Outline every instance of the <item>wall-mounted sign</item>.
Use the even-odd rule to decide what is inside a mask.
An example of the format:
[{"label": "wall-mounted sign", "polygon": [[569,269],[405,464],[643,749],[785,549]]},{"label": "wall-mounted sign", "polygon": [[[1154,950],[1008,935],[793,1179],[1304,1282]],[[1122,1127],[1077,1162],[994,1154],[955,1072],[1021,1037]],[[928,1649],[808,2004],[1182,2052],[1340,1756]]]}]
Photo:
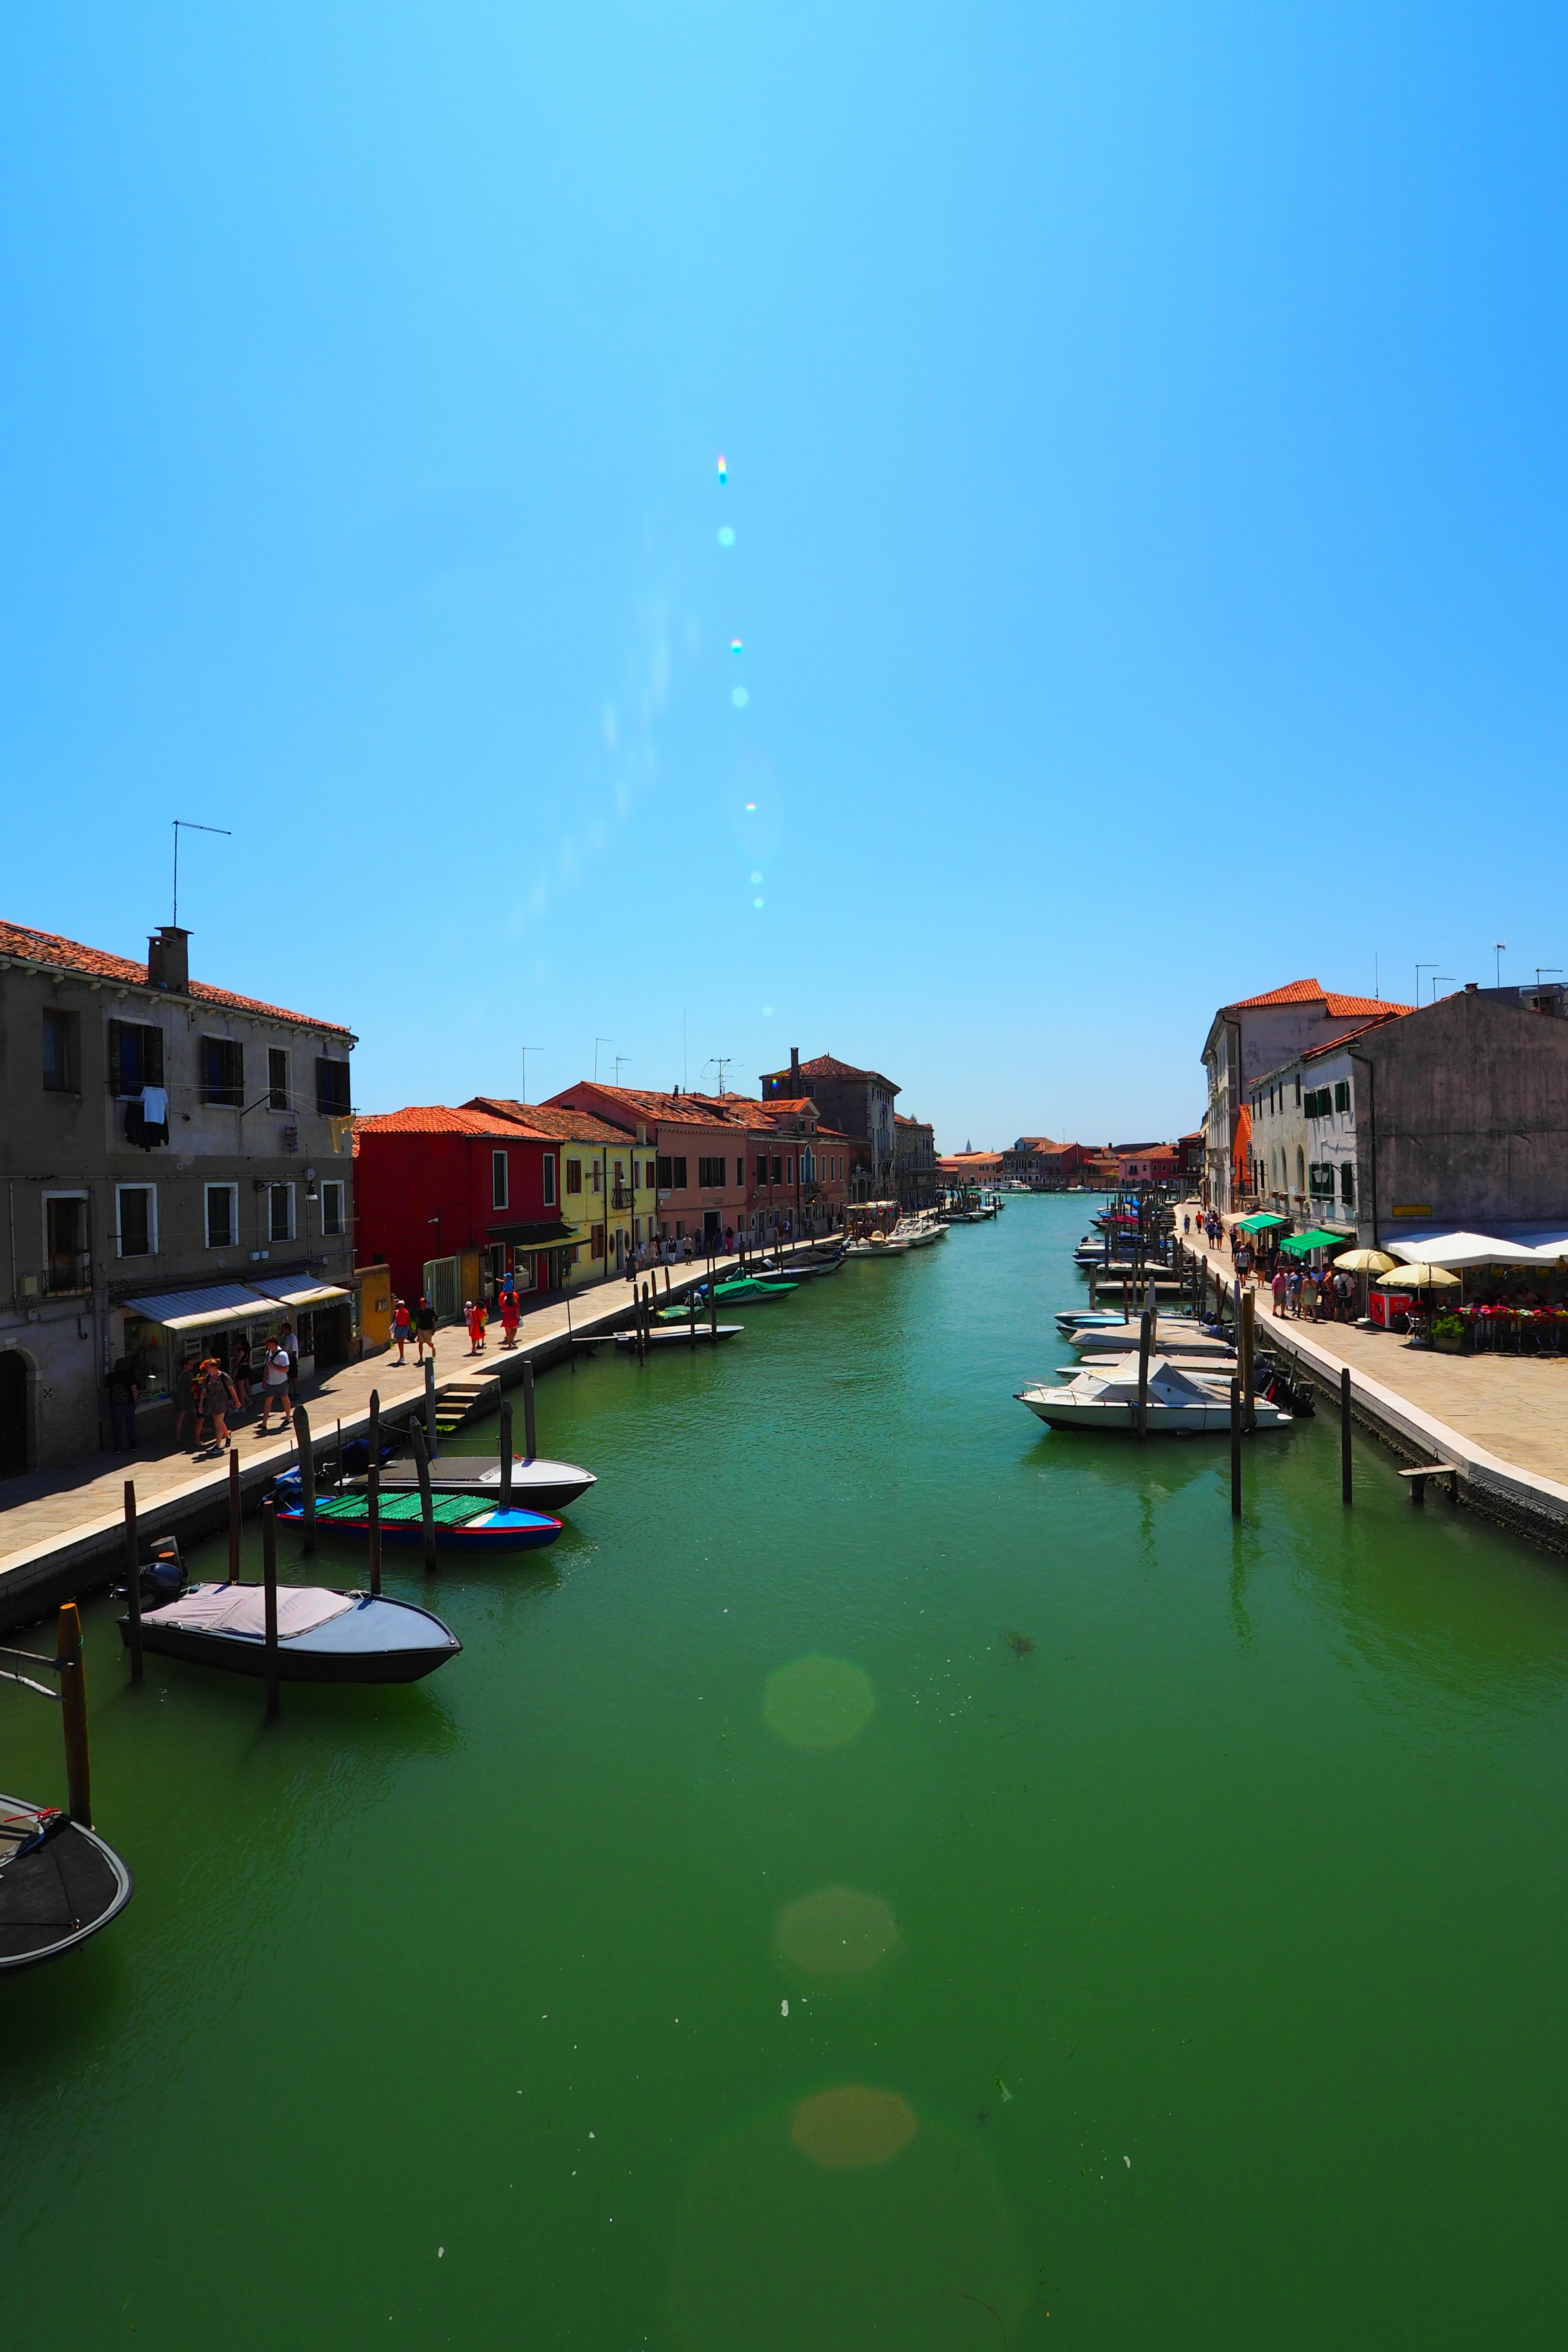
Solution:
[{"label": "wall-mounted sign", "polygon": [[1402,1219],[1431,1218],[1434,1213],[1430,1204],[1403,1204],[1395,1203],[1389,1213],[1394,1217]]}]

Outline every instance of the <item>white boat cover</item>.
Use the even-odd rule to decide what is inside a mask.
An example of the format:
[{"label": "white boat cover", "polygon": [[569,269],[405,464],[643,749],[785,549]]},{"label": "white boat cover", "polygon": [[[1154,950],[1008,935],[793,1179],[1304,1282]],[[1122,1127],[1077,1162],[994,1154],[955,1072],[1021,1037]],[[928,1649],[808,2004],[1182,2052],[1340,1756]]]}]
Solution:
[{"label": "white boat cover", "polygon": [[[1080,1372],[1070,1386],[1081,1396],[1099,1402],[1136,1402],[1138,1392],[1138,1359],[1134,1354]],[[1215,1403],[1215,1391],[1167,1359],[1154,1355],[1150,1361],[1148,1389],[1150,1401],[1156,1404],[1181,1406]]]},{"label": "white boat cover", "polygon": [[[226,1633],[260,1637],[264,1635],[264,1591],[260,1585],[198,1584],[179,1599],[143,1614],[143,1622],[208,1633]],[[353,1608],[356,1598],[326,1589],[278,1587],[278,1622],[279,1640],[292,1638],[313,1630]]]}]

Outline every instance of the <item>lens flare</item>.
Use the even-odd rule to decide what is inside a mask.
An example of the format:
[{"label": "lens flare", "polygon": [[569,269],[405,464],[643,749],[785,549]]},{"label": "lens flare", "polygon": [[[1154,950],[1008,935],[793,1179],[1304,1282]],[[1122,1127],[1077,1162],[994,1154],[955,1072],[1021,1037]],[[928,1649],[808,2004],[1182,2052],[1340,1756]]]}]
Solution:
[{"label": "lens flare", "polygon": [[732,548],[735,543],[735,532],[731,527],[725,525],[720,529],[717,535],[719,544],[725,549]]},{"label": "lens flare", "polygon": [[727,460],[723,455],[720,454],[717,460],[718,479],[721,486],[726,485],[728,480],[728,474]]},{"label": "lens flare", "polygon": [[733,656],[740,656],[743,651],[743,643],[740,637],[735,637],[731,642],[731,651]]},{"label": "lens flare", "polygon": [[749,690],[743,687],[737,687],[731,692],[731,701],[736,709],[744,709],[749,703]]}]

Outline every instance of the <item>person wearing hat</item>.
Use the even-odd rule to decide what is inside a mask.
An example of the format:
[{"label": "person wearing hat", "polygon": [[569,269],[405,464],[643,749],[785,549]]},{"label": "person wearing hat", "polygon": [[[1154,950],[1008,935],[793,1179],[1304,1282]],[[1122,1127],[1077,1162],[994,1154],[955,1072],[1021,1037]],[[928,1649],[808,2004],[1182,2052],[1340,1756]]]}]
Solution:
[{"label": "person wearing hat", "polygon": [[483,1308],[473,1301],[465,1303],[465,1318],[470,1339],[470,1355],[476,1355],[482,1350],[485,1343],[485,1319]]},{"label": "person wearing hat", "polygon": [[292,1409],[289,1399],[289,1358],[279,1339],[274,1338],[266,1347],[263,1380],[263,1407],[259,1428],[260,1434],[264,1439],[268,1433],[270,1417],[275,1403],[280,1414],[280,1429],[287,1430],[291,1424]]}]

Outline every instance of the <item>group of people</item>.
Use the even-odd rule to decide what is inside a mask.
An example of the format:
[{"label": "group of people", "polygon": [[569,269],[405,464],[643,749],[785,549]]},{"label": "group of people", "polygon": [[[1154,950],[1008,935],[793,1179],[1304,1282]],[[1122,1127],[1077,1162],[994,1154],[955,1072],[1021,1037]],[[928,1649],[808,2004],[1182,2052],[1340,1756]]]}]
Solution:
[{"label": "group of people", "polygon": [[401,1297],[394,1297],[391,1337],[397,1351],[397,1362],[402,1365],[405,1360],[405,1348],[412,1337],[416,1344],[416,1362],[423,1362],[427,1349],[432,1363],[435,1359],[436,1314],[429,1297],[422,1293],[416,1307],[412,1311]]},{"label": "group of people", "polygon": [[[186,1358],[178,1368],[174,1389],[175,1446],[223,1451],[232,1444],[230,1423],[247,1409],[254,1396],[250,1349],[245,1343],[237,1348],[232,1371],[214,1354]],[[291,1426],[299,1378],[299,1339],[291,1321],[286,1319],[262,1349],[260,1436],[268,1435],[276,1412],[280,1431]],[[106,1381],[110,1425],[110,1451],[137,1450],[136,1411],[145,1378],[140,1358],[121,1355],[111,1368]]]},{"label": "group of people", "polygon": [[1326,1267],[1316,1276],[1298,1264],[1288,1265],[1276,1262],[1269,1284],[1273,1300],[1273,1316],[1280,1319],[1289,1315],[1299,1318],[1304,1310],[1313,1321],[1355,1321],[1356,1286],[1350,1275]]}]

